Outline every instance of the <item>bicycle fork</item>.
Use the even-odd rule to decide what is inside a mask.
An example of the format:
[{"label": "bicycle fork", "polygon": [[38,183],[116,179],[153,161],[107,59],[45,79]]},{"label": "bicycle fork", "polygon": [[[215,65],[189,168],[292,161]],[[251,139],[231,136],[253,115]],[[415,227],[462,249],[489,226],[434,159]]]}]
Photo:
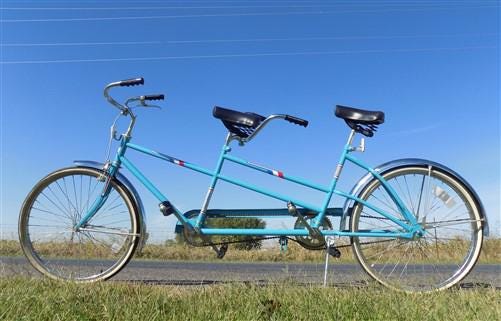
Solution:
[{"label": "bicycle fork", "polygon": [[[83,228],[101,208],[107,200],[110,193],[111,187],[111,180],[114,178],[110,174],[106,172],[106,174],[103,174],[96,179],[99,181],[104,181],[105,183],[102,191],[99,196],[94,202],[91,207],[82,219],[74,226],[74,230],[77,231]],[[105,165],[105,169],[107,172],[107,165]]]}]

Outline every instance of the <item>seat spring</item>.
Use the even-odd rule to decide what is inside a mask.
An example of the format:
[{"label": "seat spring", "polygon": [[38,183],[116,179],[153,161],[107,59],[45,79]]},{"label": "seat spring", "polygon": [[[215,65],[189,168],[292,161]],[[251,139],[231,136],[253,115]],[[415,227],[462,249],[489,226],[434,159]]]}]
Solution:
[{"label": "seat spring", "polygon": [[233,127],[237,129],[241,132],[246,134],[246,136],[250,136],[255,130],[253,128],[245,126],[233,125]]},{"label": "seat spring", "polygon": [[354,122],[348,121],[346,121],[349,127],[356,131],[356,132],[361,133],[366,136],[371,137],[373,136],[374,132],[376,132],[378,127],[374,124],[362,124]]}]

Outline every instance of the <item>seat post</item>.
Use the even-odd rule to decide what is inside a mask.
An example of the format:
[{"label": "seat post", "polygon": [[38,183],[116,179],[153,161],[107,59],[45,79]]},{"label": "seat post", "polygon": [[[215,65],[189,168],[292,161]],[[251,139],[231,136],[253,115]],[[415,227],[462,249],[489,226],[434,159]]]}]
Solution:
[{"label": "seat post", "polygon": [[226,135],[225,145],[228,146],[229,146],[229,145],[234,138],[234,137],[231,132],[228,132],[227,137]]},{"label": "seat post", "polygon": [[353,142],[354,137],[355,137],[356,132],[353,128],[350,132],[349,137],[347,143],[347,145],[351,145]]},{"label": "seat post", "polygon": [[332,188],[334,189],[335,187],[336,182],[340,175],[344,166],[346,155],[352,151],[353,149],[352,145],[356,132],[353,128],[350,132],[347,142],[345,146],[343,154],[340,159],[336,168],[334,176],[334,180]]}]

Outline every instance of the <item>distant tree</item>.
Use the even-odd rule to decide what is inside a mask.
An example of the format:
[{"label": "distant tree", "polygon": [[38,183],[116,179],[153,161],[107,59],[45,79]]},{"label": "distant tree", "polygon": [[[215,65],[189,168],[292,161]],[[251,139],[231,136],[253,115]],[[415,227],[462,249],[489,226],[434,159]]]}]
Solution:
[{"label": "distant tree", "polygon": [[[266,227],[266,223],[264,220],[256,218],[209,218],[206,226],[217,228],[243,228],[262,229]],[[262,241],[258,240],[261,237],[251,236],[225,236],[219,238],[225,241],[231,242],[236,241],[243,241],[240,243],[235,243],[233,246],[238,249],[242,250],[246,250],[259,249],[262,245]]]},{"label": "distant tree", "polygon": [[[244,228],[263,229],[267,226],[264,220],[256,218],[208,218],[206,222],[205,226],[215,228]],[[243,242],[233,244],[234,247],[241,250],[249,250],[261,248],[262,244],[258,237],[254,236],[216,236],[211,238],[213,242],[228,242],[241,241]],[[175,239],[178,244],[186,244],[183,233],[177,233]]]}]

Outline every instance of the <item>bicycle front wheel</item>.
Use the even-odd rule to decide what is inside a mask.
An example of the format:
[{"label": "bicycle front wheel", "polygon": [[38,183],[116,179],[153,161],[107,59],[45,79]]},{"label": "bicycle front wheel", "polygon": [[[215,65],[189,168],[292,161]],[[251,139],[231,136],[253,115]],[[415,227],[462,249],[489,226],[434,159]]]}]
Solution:
[{"label": "bicycle front wheel", "polygon": [[81,282],[89,282],[107,279],[121,270],[133,255],[138,244],[140,229],[137,210],[128,190],[115,179],[110,181],[110,192],[106,202],[81,230],[76,231],[74,227],[87,212],[105,187],[106,182],[100,179],[102,171],[91,168],[77,167],[58,170],[43,178],[32,190],[23,204],[20,215],[19,224],[20,243],[25,254],[31,264],[41,273],[51,278]]},{"label": "bicycle front wheel", "polygon": [[[425,292],[446,289],[458,283],[471,271],[479,256],[483,240],[482,219],[480,215],[479,203],[472,192],[450,173],[432,167],[406,166],[391,170],[381,175],[398,194],[407,207],[413,214],[418,222],[425,230],[425,235],[412,240],[397,238],[352,237],[352,245],[355,256],[365,271],[373,278],[384,285],[392,288],[409,292]],[[351,231],[372,230],[383,230],[397,232],[403,230],[398,225],[375,211],[357,202],[354,207],[350,220]],[[360,192],[359,197],[402,220],[406,221],[379,180],[374,179]]]}]

